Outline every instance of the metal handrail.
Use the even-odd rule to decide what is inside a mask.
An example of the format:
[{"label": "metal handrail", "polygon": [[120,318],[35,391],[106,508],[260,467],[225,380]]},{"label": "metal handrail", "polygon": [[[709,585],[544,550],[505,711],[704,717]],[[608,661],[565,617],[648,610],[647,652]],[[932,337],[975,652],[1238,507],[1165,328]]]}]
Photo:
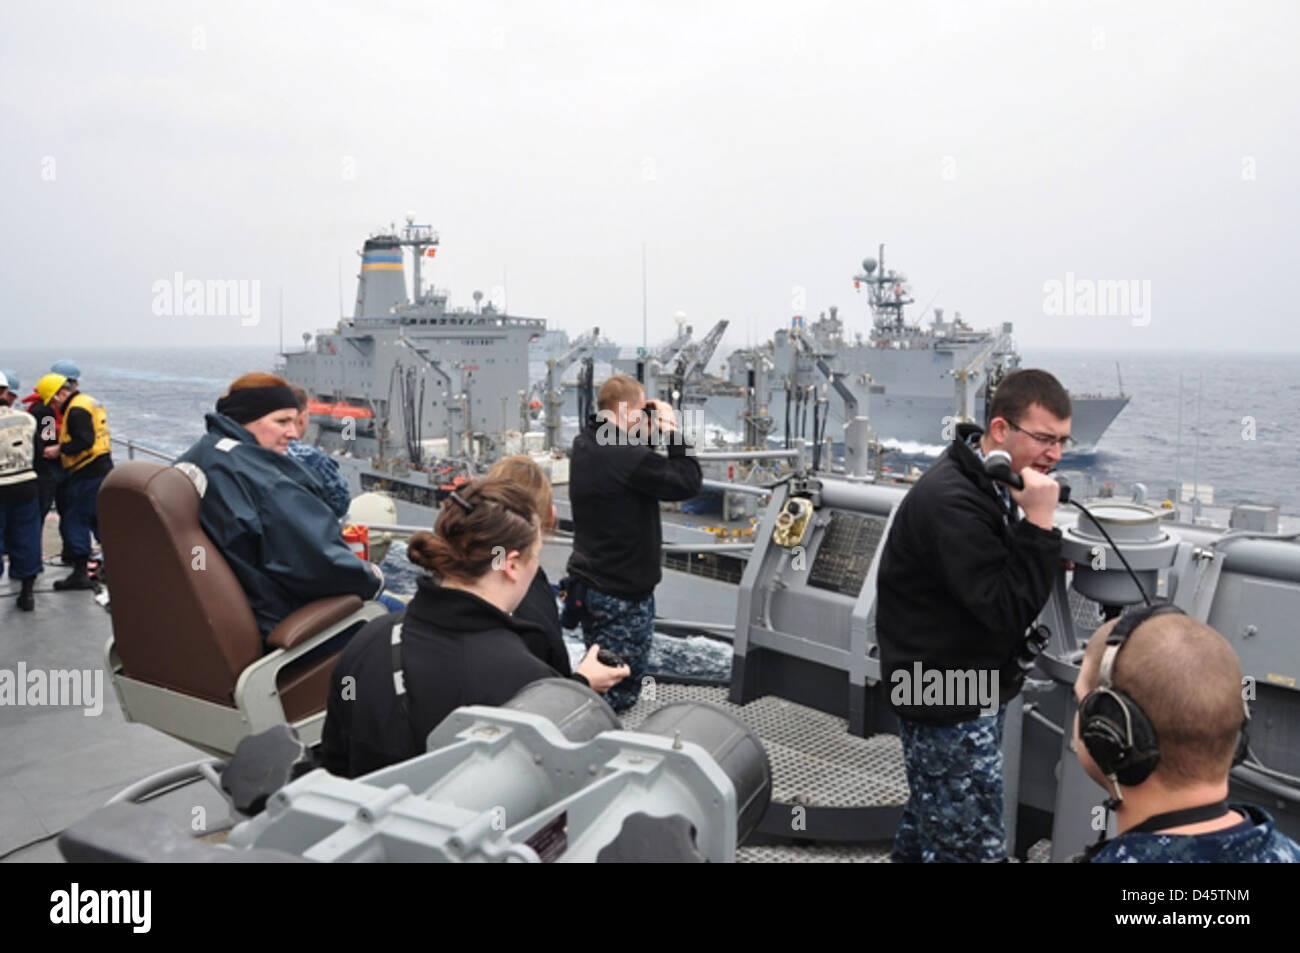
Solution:
[{"label": "metal handrail", "polygon": [[138,444],[133,440],[126,438],[110,437],[111,443],[126,446],[128,459],[134,460],[137,452],[156,458],[170,464],[176,461],[176,455],[161,451]]},{"label": "metal handrail", "polygon": [[[663,553],[750,553],[753,548],[753,543],[680,542],[665,541],[661,544]],[[359,522],[351,525],[365,526],[370,531],[399,535],[408,535],[420,531],[429,531],[430,527],[399,524],[371,523]],[[562,546],[572,546],[573,536],[549,534],[543,537],[543,543]]]},{"label": "metal handrail", "polygon": [[661,544],[662,552],[667,553],[731,553],[735,554],[752,552],[754,543],[707,543],[673,542],[666,541]]},{"label": "metal handrail", "polygon": [[801,455],[801,451],[797,449],[775,449],[771,450],[733,451],[699,450],[692,454],[697,460],[714,461],[742,460],[787,459],[796,459]]},{"label": "metal handrail", "polygon": [[773,492],[772,488],[748,484],[740,484],[732,482],[704,479],[702,483],[702,489],[752,495],[759,497],[770,496]]}]

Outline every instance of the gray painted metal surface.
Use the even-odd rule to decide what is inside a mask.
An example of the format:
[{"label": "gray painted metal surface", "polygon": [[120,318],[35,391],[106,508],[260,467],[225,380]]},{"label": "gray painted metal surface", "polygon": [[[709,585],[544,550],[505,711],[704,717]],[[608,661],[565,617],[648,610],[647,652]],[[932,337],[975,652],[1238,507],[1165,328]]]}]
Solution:
[{"label": "gray painted metal surface", "polygon": [[[856,483],[833,477],[791,480],[779,487],[760,524],[737,596],[731,700],[741,705],[763,695],[778,695],[847,719],[850,733],[864,734],[891,730],[874,638],[875,571],[890,514],[904,488]],[[1284,831],[1300,829],[1300,787],[1264,785],[1261,778],[1300,774],[1300,644],[1290,620],[1300,613],[1300,545],[1290,539],[1223,535],[1160,520],[1154,512],[1135,505],[1099,502],[1095,515],[1109,526],[1151,595],[1167,597],[1226,636],[1237,650],[1253,701],[1252,748],[1258,764],[1234,771],[1234,796],[1260,804],[1274,813]],[[1007,720],[1006,755],[1008,797],[1054,816],[1053,859],[1064,859],[1095,837],[1093,809],[1105,796],[1078,768],[1069,746],[1079,649],[1102,621],[1092,596],[1103,595],[1112,606],[1142,601],[1110,546],[1098,543],[1065,510],[1057,513],[1068,543],[1064,554],[1079,563],[1104,552],[1087,570],[1069,574],[1063,566],[1040,620],[1052,637],[1023,696],[1035,717]],[[788,508],[803,500],[814,508],[805,531],[792,533]],[[1008,811],[1008,830],[1014,832],[1014,811]],[[1267,573],[1242,572],[1243,565]]]}]

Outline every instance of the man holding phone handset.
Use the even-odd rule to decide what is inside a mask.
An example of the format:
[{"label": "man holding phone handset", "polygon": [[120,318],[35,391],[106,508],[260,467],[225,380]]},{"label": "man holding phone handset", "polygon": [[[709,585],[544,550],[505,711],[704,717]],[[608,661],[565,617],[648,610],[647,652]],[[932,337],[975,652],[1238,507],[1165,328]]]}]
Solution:
[{"label": "man holding phone handset", "polygon": [[[1021,369],[1006,376],[989,400],[987,431],[972,424],[959,424],[954,441],[901,501],[881,550],[877,588],[877,633],[884,683],[896,686],[898,672],[934,671],[949,685],[949,672],[989,673],[997,687],[997,712],[984,712],[968,698],[889,695],[898,721],[910,793],[896,834],[892,859],[896,862],[992,862],[1006,859],[1003,789],[1002,737],[1007,703],[1021,690],[1025,672],[1017,661],[1026,645],[1026,633],[1049,598],[1060,558],[1061,535],[1054,522],[1060,487],[1050,476],[1070,442],[1072,409],[1069,395],[1053,375],[1039,369]],[[984,463],[997,450],[1009,457],[1011,471],[1020,475],[1024,488],[1013,490],[991,480]]]},{"label": "man holding phone handset", "polygon": [[[703,477],[698,463],[689,452],[672,407],[663,401],[647,401],[641,384],[630,376],[618,374],[604,381],[597,396],[598,411],[574,440],[571,456],[570,498],[574,528],[573,552],[568,563],[568,601],[571,608],[581,603],[580,619],[586,645],[598,644],[619,656],[631,668],[631,676],[612,688],[605,697],[616,711],[626,710],[638,700],[653,631],[654,589],[662,577],[660,501],[684,501],[699,494]],[[666,456],[654,448],[666,444]]]}]

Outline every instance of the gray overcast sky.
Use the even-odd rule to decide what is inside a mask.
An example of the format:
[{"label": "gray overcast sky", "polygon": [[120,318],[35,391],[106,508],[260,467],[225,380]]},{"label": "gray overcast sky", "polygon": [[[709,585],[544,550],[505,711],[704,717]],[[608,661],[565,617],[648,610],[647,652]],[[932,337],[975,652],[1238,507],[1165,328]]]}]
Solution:
[{"label": "gray overcast sky", "polygon": [[[274,344],[279,288],[284,288],[286,343],[337,320],[340,278],[350,315],[360,246],[368,232],[411,211],[443,235],[432,276],[462,306],[506,280],[509,309],[575,332],[596,325],[625,344],[641,340],[641,243],[648,247],[650,340],[667,337],[678,309],[701,331],[723,316],[734,322],[726,348],[837,303],[852,330],[866,328],[865,303],[850,284],[862,258],[885,241],[890,265],[908,273],[917,301],[959,311],[976,327],[1012,320],[1022,347],[1296,349],[1294,271],[1300,154],[1294,122],[1300,59],[1293,54],[1300,4],[1280,3],[674,3],[141,3],[8,4],[0,15],[0,211],[4,346]],[[262,323],[246,328],[238,316],[155,316],[153,284],[179,272],[187,278],[260,281]],[[1048,315],[1045,282],[1078,279],[1150,282],[1149,317]]]}]

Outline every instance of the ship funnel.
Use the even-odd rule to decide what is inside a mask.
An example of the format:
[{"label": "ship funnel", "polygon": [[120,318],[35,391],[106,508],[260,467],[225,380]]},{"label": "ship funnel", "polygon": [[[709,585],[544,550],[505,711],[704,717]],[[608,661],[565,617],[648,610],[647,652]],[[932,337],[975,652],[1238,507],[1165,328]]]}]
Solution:
[{"label": "ship funnel", "polygon": [[364,246],[354,319],[387,317],[394,307],[406,304],[407,300],[402,248],[397,238],[390,236],[381,236],[367,239]]}]

